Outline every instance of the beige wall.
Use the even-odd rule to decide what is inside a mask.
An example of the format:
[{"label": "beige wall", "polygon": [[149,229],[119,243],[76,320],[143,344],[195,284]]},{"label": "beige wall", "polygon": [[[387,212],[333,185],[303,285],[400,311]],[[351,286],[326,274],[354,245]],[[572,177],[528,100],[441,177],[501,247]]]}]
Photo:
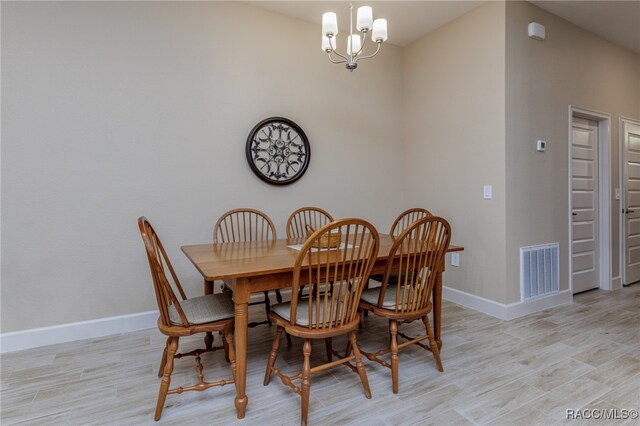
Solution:
[{"label": "beige wall", "polygon": [[[505,24],[505,5],[501,2],[491,2],[477,8],[404,49],[403,123],[406,155],[403,167],[406,181],[404,202],[406,206],[423,206],[448,219],[453,227],[452,243],[465,246],[459,267],[448,266],[443,282],[449,287],[499,302],[506,302],[505,229]],[[483,200],[483,185],[493,185],[493,200]]]},{"label": "beige wall", "polygon": [[[618,162],[619,158],[618,120],[620,116],[640,118],[640,56],[609,43],[527,2],[509,2],[506,7],[506,106],[507,258],[508,303],[520,301],[519,278],[519,247],[559,241],[561,249],[561,289],[569,288],[568,277],[568,106],[572,105],[611,114],[611,197],[611,231],[613,252],[612,277],[619,277],[619,220],[620,204],[613,199],[614,189],[620,187]],[[546,41],[540,42],[527,37],[527,26],[533,20],[546,26]],[[543,154],[535,152],[536,139],[547,140],[547,151]]]},{"label": "beige wall", "polygon": [[[288,213],[303,205],[316,204],[332,212],[336,217],[361,216],[385,230],[395,216],[400,199],[401,139],[401,49],[387,44],[380,55],[351,73],[329,62],[320,49],[319,26],[240,4],[220,3],[98,2],[2,3],[2,249],[1,332],[6,332],[156,309],[150,278],[136,223],[138,215],[147,215],[163,239],[189,294],[200,294],[201,278],[178,249],[183,244],[210,241],[214,220],[227,209],[248,205],[266,211],[275,221],[282,236]],[[311,139],[312,159],[305,177],[288,187],[269,186],[253,175],[245,161],[244,144],[249,131],[259,120],[271,116],[286,116],[297,122]]]},{"label": "beige wall", "polygon": [[[79,3],[7,3],[2,3],[2,199],[1,332],[6,332],[145,311],[155,308],[146,261],[134,219],[145,213],[156,226],[190,294],[201,293],[201,278],[178,249],[183,244],[210,241],[214,220],[227,209],[245,205],[262,209],[273,217],[282,235],[287,214],[301,205],[316,204],[340,217],[359,216],[369,219],[383,232],[402,208],[422,205],[447,218],[453,226],[453,243],[465,246],[460,268],[448,266],[444,285],[503,304],[519,301],[518,247],[559,240],[562,248],[562,288],[567,288],[567,108],[570,104],[612,113],[612,190],[618,186],[618,116],[640,117],[640,58],[527,3],[490,1],[402,50],[387,44],[380,55],[351,73],[329,62],[319,50],[319,26],[240,4],[224,3]],[[243,155],[246,136],[256,121],[275,115],[289,117],[301,125],[312,141],[312,160],[305,177],[284,189],[266,185],[252,174]],[[531,19],[547,25],[547,40],[542,44],[526,37],[526,26]],[[618,275],[618,202],[613,202],[614,275]],[[535,139],[548,140],[547,152],[541,156],[533,150]],[[482,200],[482,185],[493,185],[493,201]]]}]

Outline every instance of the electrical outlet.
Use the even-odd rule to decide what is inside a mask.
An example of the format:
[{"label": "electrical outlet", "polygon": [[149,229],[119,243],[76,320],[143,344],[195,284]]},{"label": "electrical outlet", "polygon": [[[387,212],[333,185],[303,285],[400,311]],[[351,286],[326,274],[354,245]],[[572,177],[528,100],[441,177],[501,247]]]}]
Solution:
[{"label": "electrical outlet", "polygon": [[459,253],[452,253],[451,256],[451,265],[454,266],[459,266]]}]

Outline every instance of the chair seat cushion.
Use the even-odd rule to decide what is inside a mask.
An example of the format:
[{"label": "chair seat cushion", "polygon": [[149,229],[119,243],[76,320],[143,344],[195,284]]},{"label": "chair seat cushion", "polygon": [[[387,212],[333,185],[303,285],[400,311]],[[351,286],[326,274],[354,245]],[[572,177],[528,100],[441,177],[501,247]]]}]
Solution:
[{"label": "chair seat cushion", "polygon": [[[190,324],[203,324],[233,318],[234,316],[234,304],[231,298],[228,294],[223,293],[201,296],[189,299],[179,302],[182,308],[186,317]],[[184,325],[177,310],[173,304],[169,308],[169,316],[172,324],[177,325]]]},{"label": "chair seat cushion", "polygon": [[[296,319],[296,325],[307,327],[309,326],[309,299],[298,301]],[[281,317],[289,321],[291,320],[291,303],[289,302],[273,305],[272,310]],[[314,327],[316,324],[316,309],[317,303],[312,303],[312,323]],[[322,310],[324,309],[322,304],[320,304]],[[338,306],[342,307],[342,303]],[[335,311],[333,318],[335,318]],[[322,316],[322,311],[320,315]]]},{"label": "chair seat cushion", "polygon": [[[395,309],[396,303],[395,297],[396,295],[396,286],[388,286],[386,290],[384,299],[382,307],[386,309]],[[375,306],[377,305],[380,291],[380,287],[364,290],[361,296],[361,300]]]},{"label": "chair seat cushion", "polygon": [[[394,285],[398,283],[398,276],[399,276],[397,272],[391,272],[389,276],[388,283],[386,284],[390,285]],[[384,276],[381,274],[375,274],[377,275],[372,275],[371,274],[370,279],[377,281],[381,283],[383,280]]]}]

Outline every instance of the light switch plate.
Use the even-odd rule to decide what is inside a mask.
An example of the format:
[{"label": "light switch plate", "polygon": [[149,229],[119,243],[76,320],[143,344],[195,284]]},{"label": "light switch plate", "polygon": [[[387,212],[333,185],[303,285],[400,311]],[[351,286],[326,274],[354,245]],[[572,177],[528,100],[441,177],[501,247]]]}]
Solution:
[{"label": "light switch plate", "polygon": [[451,253],[451,265],[454,266],[459,266],[459,253]]},{"label": "light switch plate", "polygon": [[615,200],[620,200],[620,188],[615,188]]},{"label": "light switch plate", "polygon": [[483,190],[483,198],[486,200],[492,199],[492,186],[490,185],[484,185]]}]

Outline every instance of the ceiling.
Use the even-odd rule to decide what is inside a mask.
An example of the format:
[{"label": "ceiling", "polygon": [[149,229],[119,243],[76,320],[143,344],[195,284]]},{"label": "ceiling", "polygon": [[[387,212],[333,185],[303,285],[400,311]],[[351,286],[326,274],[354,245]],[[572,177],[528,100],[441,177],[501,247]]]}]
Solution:
[{"label": "ceiling", "polygon": [[535,5],[567,20],[611,42],[636,52],[640,55],[640,1],[530,1]]},{"label": "ceiling", "polygon": [[[386,18],[388,23],[389,38],[387,42],[403,47],[431,32],[443,25],[466,13],[485,1],[354,1],[354,16],[358,7],[364,5],[372,5],[374,18]],[[349,22],[349,1],[248,1],[247,3],[257,7],[297,18],[320,25],[322,14],[329,11],[335,12],[338,16],[338,27],[340,35],[348,34]]]},{"label": "ceiling", "polygon": [[[640,54],[640,0],[622,1],[530,1],[536,5],[610,41]],[[470,11],[485,1],[360,1],[354,2],[354,9],[361,5],[368,4],[373,7],[374,18],[384,18],[388,19],[389,35],[389,42],[402,47],[415,41],[445,24]],[[290,16],[320,25],[322,13],[329,11],[336,12],[338,16],[340,33],[348,33],[349,21],[349,7],[347,1],[247,1],[247,3],[259,8]]]}]

